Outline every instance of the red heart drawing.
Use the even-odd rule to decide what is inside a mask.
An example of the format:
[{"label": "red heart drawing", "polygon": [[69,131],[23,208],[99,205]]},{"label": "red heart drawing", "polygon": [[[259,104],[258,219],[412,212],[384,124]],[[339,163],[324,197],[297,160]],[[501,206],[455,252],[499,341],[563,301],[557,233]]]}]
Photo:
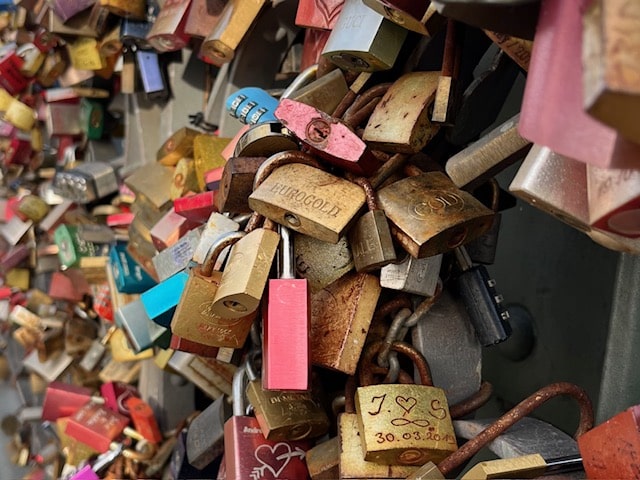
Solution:
[{"label": "red heart drawing", "polygon": [[281,442],[272,446],[265,444],[261,445],[256,449],[254,454],[255,458],[273,474],[274,478],[278,478],[279,476],[288,464],[291,458],[291,447],[286,443]]}]

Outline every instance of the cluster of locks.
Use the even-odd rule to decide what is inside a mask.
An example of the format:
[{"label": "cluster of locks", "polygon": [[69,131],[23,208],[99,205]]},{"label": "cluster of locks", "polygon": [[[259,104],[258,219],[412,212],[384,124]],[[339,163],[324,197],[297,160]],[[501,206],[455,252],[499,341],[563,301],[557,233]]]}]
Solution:
[{"label": "cluster of locks", "polygon": [[[21,0],[1,0],[0,10],[3,44],[0,50],[0,145],[3,175],[0,235],[2,376],[19,394],[22,407],[2,420],[2,430],[11,437],[10,456],[28,479],[134,478],[267,480],[332,479],[527,478],[562,472],[572,478],[638,478],[638,407],[632,407],[595,428],[591,401],[582,387],[560,382],[541,388],[495,421],[475,419],[475,412],[490,400],[493,387],[481,379],[482,351],[510,337],[510,315],[486,268],[495,258],[501,211],[515,205],[515,196],[551,214],[610,249],[640,254],[638,205],[640,129],[636,113],[640,3],[627,0],[434,0]],[[528,414],[559,394],[577,402],[581,418],[574,437]],[[152,145],[142,133],[164,123],[161,113],[146,126],[138,106],[197,105],[177,129]],[[196,102],[178,94],[170,66],[188,54],[207,82]],[[520,113],[495,127],[513,83],[527,76]],[[507,192],[493,177],[522,160]],[[501,459],[474,463],[473,456],[486,446]]]}]

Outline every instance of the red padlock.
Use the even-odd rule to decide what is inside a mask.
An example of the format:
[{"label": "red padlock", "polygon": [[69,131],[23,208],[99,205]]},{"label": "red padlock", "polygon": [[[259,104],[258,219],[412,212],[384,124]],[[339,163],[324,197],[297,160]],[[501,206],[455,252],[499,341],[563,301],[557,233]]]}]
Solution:
[{"label": "red padlock", "polygon": [[100,390],[101,394],[105,401],[104,405],[107,408],[122,415],[130,416],[130,412],[125,402],[132,397],[139,397],[140,394],[136,387],[126,383],[118,381],[111,382],[107,382],[101,385]]},{"label": "red padlock", "polygon": [[172,334],[170,342],[170,349],[191,353],[201,357],[216,358],[219,351],[219,347],[206,345],[183,338],[176,335]]},{"label": "red padlock", "polygon": [[68,384],[62,382],[54,381],[49,384],[46,390],[42,408],[42,421],[54,421],[61,417],[66,417],[74,414],[91,399],[91,390],[80,386]]},{"label": "red padlock", "polygon": [[149,405],[138,397],[133,396],[124,401],[125,405],[129,410],[130,414],[135,430],[141,434],[148,441],[156,444],[162,441],[163,437],[158,426],[158,424],[153,411]]},{"label": "red padlock", "polygon": [[20,93],[27,87],[29,80],[23,76],[20,70],[24,62],[25,61],[13,52],[0,59],[0,84],[10,95],[14,96]]},{"label": "red padlock", "polygon": [[295,21],[296,25],[310,29],[315,29],[332,30],[342,10],[344,0],[299,0]]},{"label": "red padlock", "polygon": [[99,452],[106,452],[110,447],[111,442],[121,434],[129,422],[128,418],[120,414],[108,409],[105,406],[90,402],[82,407],[70,418],[65,430],[66,434],[88,445],[92,448]]},{"label": "red padlock", "polygon": [[217,192],[208,191],[197,194],[174,199],[174,207],[175,213],[195,223],[206,223],[212,213],[218,211],[215,202]]},{"label": "red padlock", "polygon": [[189,37],[185,32],[185,28],[188,16],[191,0],[167,0],[162,7],[151,29],[147,35],[147,39],[153,48],[160,52],[167,52],[179,50],[185,47],[189,41]]}]

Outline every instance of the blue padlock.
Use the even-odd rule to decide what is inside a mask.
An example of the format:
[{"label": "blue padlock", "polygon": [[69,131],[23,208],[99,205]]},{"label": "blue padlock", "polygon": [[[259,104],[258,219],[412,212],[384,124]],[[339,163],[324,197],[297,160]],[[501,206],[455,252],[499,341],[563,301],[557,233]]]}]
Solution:
[{"label": "blue padlock", "polygon": [[162,348],[167,348],[170,341],[171,333],[168,328],[165,328],[151,321],[145,311],[145,308],[140,300],[135,300],[124,305],[117,310],[115,314],[115,322],[124,332],[131,347],[135,353],[139,353],[156,345]]},{"label": "blue padlock", "polygon": [[126,293],[130,294],[137,293],[141,293],[156,285],[155,281],[131,256],[126,249],[126,245],[122,244],[116,244],[111,249],[109,255],[109,261],[113,274],[117,290],[121,293]]},{"label": "blue padlock", "polygon": [[146,312],[150,319],[159,325],[167,328],[169,327],[176,308],[179,302],[189,276],[185,271],[181,271],[165,280],[159,284],[143,293],[140,298],[144,306]]},{"label": "blue padlock", "polygon": [[246,87],[240,89],[227,98],[225,105],[227,110],[230,115],[245,124],[253,124],[271,121],[275,121],[274,112],[278,105],[278,100],[269,94],[263,89],[255,87]]}]

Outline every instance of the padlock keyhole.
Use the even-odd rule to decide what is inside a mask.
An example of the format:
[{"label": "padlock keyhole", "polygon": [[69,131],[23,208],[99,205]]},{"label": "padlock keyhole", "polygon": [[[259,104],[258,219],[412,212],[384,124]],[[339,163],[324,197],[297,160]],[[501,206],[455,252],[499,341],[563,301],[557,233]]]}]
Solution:
[{"label": "padlock keyhole", "polygon": [[245,306],[238,302],[233,300],[227,300],[223,302],[224,306],[236,312],[244,312],[248,310]]},{"label": "padlock keyhole", "polygon": [[285,221],[290,225],[293,227],[298,227],[302,224],[300,220],[295,214],[291,213],[286,213],[284,217]]}]

